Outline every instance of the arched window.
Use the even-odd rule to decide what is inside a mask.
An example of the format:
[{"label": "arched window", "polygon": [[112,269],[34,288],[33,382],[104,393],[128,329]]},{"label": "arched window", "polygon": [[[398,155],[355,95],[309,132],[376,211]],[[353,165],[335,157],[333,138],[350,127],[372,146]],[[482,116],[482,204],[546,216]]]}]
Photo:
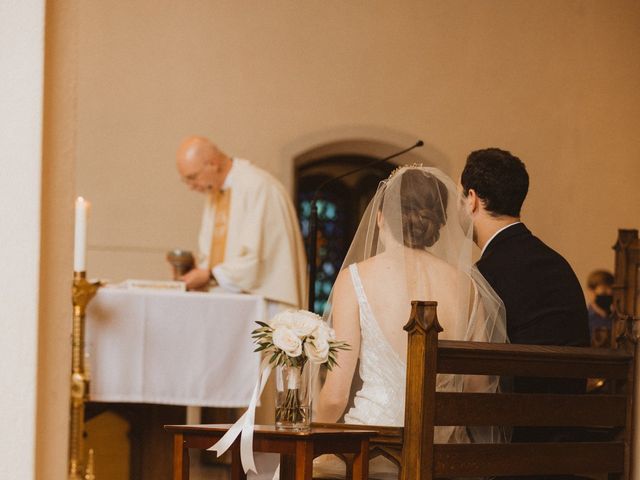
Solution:
[{"label": "arched window", "polygon": [[[317,202],[318,212],[317,273],[315,288],[316,297],[314,311],[320,314],[324,311],[329,295],[360,220],[380,181],[388,177],[395,166],[388,164],[380,164],[363,170],[331,183],[319,193]],[[376,159],[360,155],[338,155],[321,158],[306,162],[296,168],[296,204],[304,240],[308,253],[310,208],[311,201],[316,190],[326,179],[334,178]]]}]

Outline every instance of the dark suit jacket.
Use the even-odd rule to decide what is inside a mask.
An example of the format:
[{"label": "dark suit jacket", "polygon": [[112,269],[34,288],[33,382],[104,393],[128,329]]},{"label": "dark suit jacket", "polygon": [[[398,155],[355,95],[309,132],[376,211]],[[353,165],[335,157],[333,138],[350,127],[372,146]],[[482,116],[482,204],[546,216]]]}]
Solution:
[{"label": "dark suit jacket", "polygon": [[566,260],[536,237],[521,222],[507,228],[498,234],[489,244],[477,264],[479,270],[504,302],[507,316],[507,331],[511,343],[527,344],[589,346],[588,318],[585,299],[579,283],[572,269]]},{"label": "dark suit jacket", "polygon": [[[571,267],[565,259],[533,235],[524,224],[520,223],[508,227],[497,235],[488,245],[476,266],[503,301],[506,309],[508,337],[511,343],[522,344],[589,346],[589,332],[586,302],[580,285]],[[585,393],[585,381],[573,379],[550,379],[514,378],[512,387],[514,392],[563,393]],[[513,441],[530,441],[561,440],[567,430],[521,429],[513,431]]]}]

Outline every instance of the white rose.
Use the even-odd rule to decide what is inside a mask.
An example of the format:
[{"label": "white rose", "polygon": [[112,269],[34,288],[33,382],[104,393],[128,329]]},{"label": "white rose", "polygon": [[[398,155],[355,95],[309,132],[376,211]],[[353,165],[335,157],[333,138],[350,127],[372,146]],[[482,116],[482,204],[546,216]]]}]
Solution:
[{"label": "white rose", "polygon": [[290,357],[298,357],[302,352],[302,343],[299,337],[293,331],[286,327],[282,326],[275,329],[272,335],[273,344],[278,348],[285,352],[286,355]]},{"label": "white rose", "polygon": [[322,322],[321,318],[317,315],[311,312],[304,310],[286,310],[274,316],[269,323],[272,328],[276,329],[280,327],[285,327],[293,331],[301,338],[305,337],[311,334],[320,322]]},{"label": "white rose", "polygon": [[289,327],[301,338],[311,335],[312,333],[322,321],[320,317],[314,313],[304,310],[299,310],[293,314],[293,324]]},{"label": "white rose", "polygon": [[312,334],[315,340],[328,341],[326,342],[335,340],[335,331],[329,327],[327,323],[322,320],[317,326],[317,327]]},{"label": "white rose", "polygon": [[329,342],[325,339],[317,339],[312,340],[307,340],[304,345],[304,350],[307,357],[312,363],[320,364],[324,363],[328,360],[329,352]]},{"label": "white rose", "polygon": [[276,328],[283,327],[290,328],[293,323],[292,317],[294,312],[293,310],[288,310],[277,313],[270,321],[269,324],[273,329],[278,329]]}]

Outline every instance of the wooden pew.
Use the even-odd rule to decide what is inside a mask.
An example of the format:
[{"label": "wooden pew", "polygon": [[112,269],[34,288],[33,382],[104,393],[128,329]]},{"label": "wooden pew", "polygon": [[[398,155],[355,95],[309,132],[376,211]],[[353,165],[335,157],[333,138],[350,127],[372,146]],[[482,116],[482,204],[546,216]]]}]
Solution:
[{"label": "wooden pew", "polygon": [[625,344],[628,337],[628,332],[632,331],[631,324],[636,320],[640,319],[640,239],[638,230],[632,229],[619,229],[616,243],[613,248],[615,252],[615,267],[613,291],[613,320],[611,340],[613,348],[621,347],[626,348]]},{"label": "wooden pew", "polygon": [[[517,475],[607,475],[611,478],[629,479],[632,460],[633,393],[635,341],[631,352],[589,348],[438,341],[438,333],[442,331],[437,319],[436,302],[414,301],[411,316],[405,328],[409,335],[404,427],[366,427],[379,432],[370,440],[370,456],[383,455],[398,465],[403,480],[422,480],[436,478]],[[588,395],[435,392],[437,373],[562,378],[606,378],[612,387],[606,394]],[[597,427],[607,433],[603,441],[559,443],[433,444],[433,429],[439,425],[481,426],[486,425],[548,427]],[[341,428],[350,427],[340,423]]]},{"label": "wooden pew", "polygon": [[[438,341],[438,333],[442,330],[437,321],[436,302],[415,301],[405,329],[408,333],[407,374],[404,427],[365,426],[378,433],[370,440],[370,458],[381,454],[399,466],[401,480],[423,480],[436,478],[532,475],[582,475],[598,478],[631,479],[633,460],[633,429],[635,412],[634,357],[638,355],[638,344],[634,324],[640,317],[640,243],[637,230],[620,230],[616,246],[616,267],[614,291],[615,319],[612,349]],[[435,392],[436,374],[487,375],[562,378],[599,378],[608,380],[604,393],[583,395],[447,392]],[[433,434],[436,427],[446,425],[475,426],[588,427],[603,434],[599,440],[557,443],[433,444]],[[317,423],[313,426],[359,430],[361,425]],[[284,461],[281,467],[281,478],[293,478],[293,466]],[[348,477],[351,469],[349,457],[345,457]]]}]

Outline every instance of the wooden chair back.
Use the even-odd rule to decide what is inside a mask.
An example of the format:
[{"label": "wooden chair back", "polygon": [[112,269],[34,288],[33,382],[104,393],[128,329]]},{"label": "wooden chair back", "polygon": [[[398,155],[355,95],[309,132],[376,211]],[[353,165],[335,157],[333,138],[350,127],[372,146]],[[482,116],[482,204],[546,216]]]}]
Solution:
[{"label": "wooden chair back", "polygon": [[614,318],[612,333],[612,348],[616,348],[621,344],[627,343],[627,332],[633,332],[632,324],[636,320],[640,320],[640,242],[638,230],[619,229],[616,243],[613,248],[615,252],[615,266],[613,292]]},{"label": "wooden chair back", "polygon": [[[402,480],[429,480],[434,478],[521,475],[608,474],[610,478],[629,478],[632,452],[634,353],[604,349],[526,345],[497,344],[438,340],[438,333],[442,331],[437,319],[436,302],[414,301],[411,316],[405,328],[409,335],[404,427],[371,427],[379,433],[371,439],[371,456],[382,455],[399,465]],[[610,380],[612,387],[607,393],[595,395],[447,392],[436,392],[436,376],[440,374],[485,375],[561,378],[602,378]],[[447,425],[469,426],[540,427],[594,427],[605,429],[609,434],[605,440],[594,442],[466,444],[434,444],[434,428]]]}]

